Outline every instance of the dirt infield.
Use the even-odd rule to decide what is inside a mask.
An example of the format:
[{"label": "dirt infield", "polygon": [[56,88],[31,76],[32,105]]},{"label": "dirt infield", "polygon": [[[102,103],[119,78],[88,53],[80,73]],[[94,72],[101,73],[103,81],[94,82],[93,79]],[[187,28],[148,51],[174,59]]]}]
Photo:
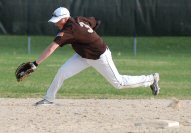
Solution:
[{"label": "dirt infield", "polygon": [[[40,99],[14,99],[0,98],[0,133],[129,133],[127,132],[136,133],[175,133],[173,132],[182,133],[187,133],[191,131],[191,100],[174,100],[150,99],[131,100],[103,99],[59,99],[55,101],[55,105],[47,106],[42,106],[36,107],[32,105]],[[159,123],[160,120],[170,120],[179,122],[180,125],[177,127],[168,127],[164,124]]]}]

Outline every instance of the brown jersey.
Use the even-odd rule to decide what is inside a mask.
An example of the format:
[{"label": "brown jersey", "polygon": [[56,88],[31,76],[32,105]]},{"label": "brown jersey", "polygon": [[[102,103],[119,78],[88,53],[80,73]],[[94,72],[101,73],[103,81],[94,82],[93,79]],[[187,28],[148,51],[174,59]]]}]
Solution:
[{"label": "brown jersey", "polygon": [[69,18],[68,20],[61,31],[58,34],[54,41],[55,42],[61,47],[67,44],[71,44],[73,48],[81,57],[89,59],[95,59],[93,60],[99,59],[100,55],[104,53],[106,49],[106,45],[99,35],[93,30],[96,26],[96,19],[93,17],[88,17],[90,18],[84,17],[78,17],[74,18]]}]

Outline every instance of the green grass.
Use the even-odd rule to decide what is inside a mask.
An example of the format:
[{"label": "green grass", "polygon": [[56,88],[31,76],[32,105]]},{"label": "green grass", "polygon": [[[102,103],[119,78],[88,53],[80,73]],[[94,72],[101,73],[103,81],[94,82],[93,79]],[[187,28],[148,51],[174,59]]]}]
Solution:
[{"label": "green grass", "polygon": [[[118,69],[121,74],[135,75],[148,74],[156,72],[160,73],[161,78],[160,82],[161,92],[157,98],[168,98],[175,97],[183,99],[191,99],[191,70],[190,72],[191,64],[191,37],[141,37],[137,38],[137,56],[133,56],[133,38],[129,37],[104,37],[104,39],[108,44],[112,52],[113,59]],[[31,40],[32,50],[32,54],[27,54],[27,36],[0,36],[0,97],[42,97],[45,93],[60,66],[70,57],[75,53],[70,46],[60,48],[48,59],[39,66],[36,72],[22,82],[18,83],[15,78],[14,72],[18,65],[23,62],[35,60],[46,47],[53,39],[55,37],[32,36]],[[118,90],[114,88],[98,73],[93,68],[88,68],[88,69],[73,77],[65,81],[58,94],[58,98],[148,98],[152,97],[151,92],[149,88],[142,88]]]}]

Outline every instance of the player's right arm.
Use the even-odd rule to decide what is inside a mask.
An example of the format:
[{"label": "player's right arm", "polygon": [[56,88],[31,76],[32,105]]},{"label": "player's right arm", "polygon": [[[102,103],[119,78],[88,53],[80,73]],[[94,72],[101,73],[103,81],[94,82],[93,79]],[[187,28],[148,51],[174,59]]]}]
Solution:
[{"label": "player's right arm", "polygon": [[37,64],[40,64],[41,63],[51,55],[59,46],[56,42],[52,42],[44,51],[36,61]]},{"label": "player's right arm", "polygon": [[46,59],[59,47],[61,47],[67,44],[70,44],[71,42],[72,39],[73,41],[73,35],[68,33],[72,32],[67,29],[64,29],[68,32],[66,33],[65,33],[62,31],[59,32],[53,41],[44,51],[36,61],[37,65],[41,63]]}]

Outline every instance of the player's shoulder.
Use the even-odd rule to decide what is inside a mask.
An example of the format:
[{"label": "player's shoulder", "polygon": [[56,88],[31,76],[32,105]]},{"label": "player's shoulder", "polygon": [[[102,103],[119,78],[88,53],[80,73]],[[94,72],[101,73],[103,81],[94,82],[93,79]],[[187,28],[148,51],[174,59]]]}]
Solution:
[{"label": "player's shoulder", "polygon": [[95,27],[97,22],[95,18],[96,17],[86,17],[80,16],[76,18],[76,20],[78,23],[83,22],[84,24],[88,24],[91,28],[94,28]]},{"label": "player's shoulder", "polygon": [[73,18],[69,18],[68,22],[66,23],[65,24],[63,28],[59,31],[58,32],[57,36],[62,36],[67,33],[71,34],[69,33],[71,33],[73,28],[72,28],[74,24],[75,23]]},{"label": "player's shoulder", "polygon": [[70,28],[71,27],[75,24],[75,20],[73,18],[69,18],[67,22],[65,24],[63,28],[64,29]]}]

